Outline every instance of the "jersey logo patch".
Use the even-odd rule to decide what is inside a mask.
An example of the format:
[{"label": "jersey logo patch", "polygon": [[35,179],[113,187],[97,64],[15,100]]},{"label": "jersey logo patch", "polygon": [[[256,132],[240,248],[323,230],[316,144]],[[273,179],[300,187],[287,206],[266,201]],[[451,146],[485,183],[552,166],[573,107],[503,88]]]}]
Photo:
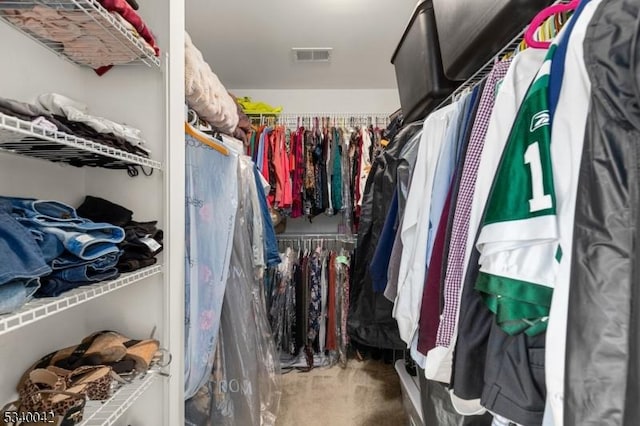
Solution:
[{"label": "jersey logo patch", "polygon": [[548,110],[544,110],[537,113],[533,116],[531,121],[530,132],[533,132],[538,129],[542,127],[550,125],[550,115]]}]

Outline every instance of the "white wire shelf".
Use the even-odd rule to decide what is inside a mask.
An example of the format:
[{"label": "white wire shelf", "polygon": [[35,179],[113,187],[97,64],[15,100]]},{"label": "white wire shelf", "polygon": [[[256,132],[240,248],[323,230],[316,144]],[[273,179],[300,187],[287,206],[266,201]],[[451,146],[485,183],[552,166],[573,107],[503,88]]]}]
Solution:
[{"label": "white wire shelf", "polygon": [[78,166],[89,166],[116,169],[125,169],[132,165],[137,165],[162,170],[162,163],[96,142],[59,131],[54,131],[21,119],[0,113],[0,150],[8,152],[55,162],[60,162]]},{"label": "white wire shelf", "polygon": [[84,411],[83,420],[79,426],[109,426],[114,425],[117,421],[136,401],[159,377],[158,373],[153,371],[133,380],[132,383],[122,386],[114,393],[110,399],[104,402],[96,401],[87,401]]},{"label": "white wire shelf", "polygon": [[119,279],[80,287],[65,293],[59,297],[34,299],[26,304],[17,312],[0,316],[0,335],[4,334],[79,305],[124,287],[128,286],[151,276],[158,274],[162,271],[162,265],[155,265],[130,273],[121,275]]},{"label": "white wire shelf", "polygon": [[0,0],[0,18],[21,32],[61,57],[73,63],[94,68],[111,65],[137,64],[142,63],[150,67],[160,68],[160,58],[156,56],[152,47],[118,14],[109,12],[96,0]]}]

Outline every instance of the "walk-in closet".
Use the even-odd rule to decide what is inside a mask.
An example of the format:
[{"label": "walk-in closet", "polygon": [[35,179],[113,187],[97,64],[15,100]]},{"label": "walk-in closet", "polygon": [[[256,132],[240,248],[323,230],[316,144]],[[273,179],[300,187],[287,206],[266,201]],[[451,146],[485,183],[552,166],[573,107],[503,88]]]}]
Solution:
[{"label": "walk-in closet", "polygon": [[0,0],[0,285],[0,426],[321,426],[635,426],[640,424],[640,296],[638,275],[640,84],[638,76],[640,0],[343,0],[339,1],[71,0]]}]

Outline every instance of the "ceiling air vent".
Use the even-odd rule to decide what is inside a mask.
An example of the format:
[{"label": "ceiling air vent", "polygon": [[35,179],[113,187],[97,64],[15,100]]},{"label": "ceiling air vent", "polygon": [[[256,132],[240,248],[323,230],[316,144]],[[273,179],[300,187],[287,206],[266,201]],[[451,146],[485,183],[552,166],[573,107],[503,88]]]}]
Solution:
[{"label": "ceiling air vent", "polygon": [[294,60],[297,62],[330,62],[332,48],[292,48],[294,55]]}]

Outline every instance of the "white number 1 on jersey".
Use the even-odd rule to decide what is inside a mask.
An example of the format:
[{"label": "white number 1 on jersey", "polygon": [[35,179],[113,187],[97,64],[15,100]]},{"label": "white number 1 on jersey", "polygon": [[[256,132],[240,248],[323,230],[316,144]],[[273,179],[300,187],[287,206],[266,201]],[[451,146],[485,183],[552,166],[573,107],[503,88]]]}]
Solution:
[{"label": "white number 1 on jersey", "polygon": [[552,197],[548,194],[544,194],[543,174],[540,154],[539,143],[536,142],[528,146],[524,156],[525,164],[529,165],[532,179],[532,191],[533,197],[529,201],[529,208],[530,212],[534,212],[551,208],[552,206]]}]

